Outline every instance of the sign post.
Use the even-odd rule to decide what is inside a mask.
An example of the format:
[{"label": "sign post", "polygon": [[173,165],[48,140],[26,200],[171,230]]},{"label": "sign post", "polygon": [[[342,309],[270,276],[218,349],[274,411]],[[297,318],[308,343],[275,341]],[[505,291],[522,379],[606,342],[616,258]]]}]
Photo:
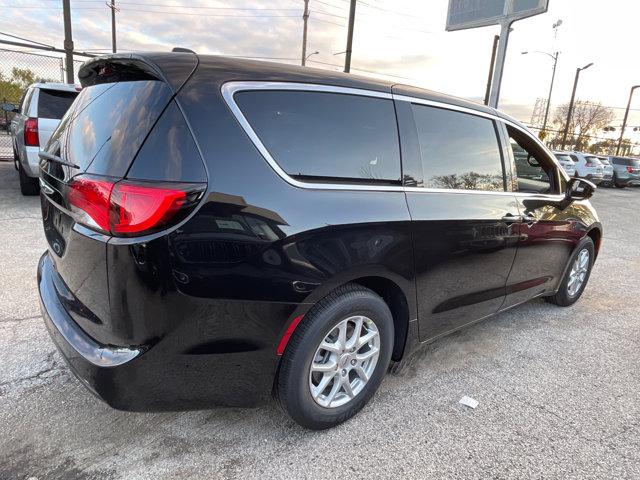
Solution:
[{"label": "sign post", "polygon": [[501,25],[500,37],[489,99],[489,106],[497,108],[506,53],[511,26],[515,21],[543,13],[547,11],[549,0],[449,0],[446,28],[446,31],[453,31],[493,25]]}]

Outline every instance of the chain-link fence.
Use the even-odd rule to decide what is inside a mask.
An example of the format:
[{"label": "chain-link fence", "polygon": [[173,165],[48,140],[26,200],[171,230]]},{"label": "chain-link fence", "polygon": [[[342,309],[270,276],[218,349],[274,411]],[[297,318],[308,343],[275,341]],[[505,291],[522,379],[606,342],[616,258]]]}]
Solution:
[{"label": "chain-link fence", "polygon": [[[27,87],[31,84],[38,81],[65,82],[65,66],[63,57],[38,53],[0,48],[0,102],[18,105]],[[0,112],[0,160],[8,160],[13,158],[12,144],[9,132],[9,127],[13,114],[4,110]],[[83,60],[74,60],[74,72],[76,73]]]}]

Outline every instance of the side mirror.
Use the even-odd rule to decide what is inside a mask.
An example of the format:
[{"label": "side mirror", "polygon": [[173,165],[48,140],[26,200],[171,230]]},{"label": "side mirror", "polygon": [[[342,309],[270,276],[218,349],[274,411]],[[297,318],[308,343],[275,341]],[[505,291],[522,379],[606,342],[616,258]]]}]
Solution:
[{"label": "side mirror", "polygon": [[12,103],[6,102],[7,103],[2,103],[2,110],[6,112],[17,112],[18,110],[17,106],[16,105]]},{"label": "side mirror", "polygon": [[566,193],[565,193],[567,200],[583,200],[588,199],[592,197],[597,188],[596,185],[589,181],[581,178],[573,178],[569,180],[567,186]]},{"label": "side mirror", "polygon": [[540,167],[540,164],[537,159],[536,159],[530,155],[527,158],[527,163],[532,167]]}]

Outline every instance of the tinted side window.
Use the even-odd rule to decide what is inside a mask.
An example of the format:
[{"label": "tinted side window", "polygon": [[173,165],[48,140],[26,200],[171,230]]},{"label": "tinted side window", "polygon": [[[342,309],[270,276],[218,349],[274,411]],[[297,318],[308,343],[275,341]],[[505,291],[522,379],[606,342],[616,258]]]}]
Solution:
[{"label": "tinted side window", "polygon": [[140,178],[150,180],[196,182],[204,182],[207,178],[202,161],[193,138],[181,113],[175,102],[171,102],[149,134],[137,155],[127,175],[128,178]]},{"label": "tinted side window", "polygon": [[499,191],[504,191],[505,186],[502,160],[496,130],[493,121],[477,116],[429,106],[414,104],[412,106],[419,142],[422,161],[425,187],[434,188]]},{"label": "tinted side window", "polygon": [[630,166],[634,166],[637,161],[630,158],[618,157],[610,157],[612,162],[612,163],[620,165]]},{"label": "tinted side window", "polygon": [[298,91],[262,91],[237,92],[234,98],[246,118],[271,155],[285,172],[294,177],[338,178],[368,182],[386,181],[399,182],[401,178],[398,135],[394,108],[392,100],[361,96],[333,93]]},{"label": "tinted side window", "polygon": [[542,149],[524,134],[517,130],[507,126],[507,129],[515,163],[515,171],[517,179],[517,191],[521,192],[544,193],[557,193],[555,185],[557,181],[556,168]]},{"label": "tinted side window", "polygon": [[59,91],[41,89],[39,94],[38,107],[38,117],[50,119],[61,119],[71,105],[78,94],[77,92]]}]

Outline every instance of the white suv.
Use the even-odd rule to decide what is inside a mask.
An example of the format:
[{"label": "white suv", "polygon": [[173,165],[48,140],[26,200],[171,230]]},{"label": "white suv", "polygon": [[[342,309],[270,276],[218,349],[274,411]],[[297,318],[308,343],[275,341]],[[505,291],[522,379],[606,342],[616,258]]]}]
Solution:
[{"label": "white suv", "polygon": [[576,172],[574,160],[570,157],[568,153],[558,152],[553,152],[559,163],[569,177],[574,177]]},{"label": "white suv", "polygon": [[70,84],[42,82],[32,84],[26,91],[18,107],[14,110],[16,114],[12,120],[9,129],[12,139],[15,166],[19,173],[21,194],[26,195],[36,195],[39,191],[38,177],[39,159],[38,155],[40,148],[45,146],[53,132],[79,92],[79,87]]},{"label": "white suv", "polygon": [[569,152],[555,152],[556,154],[567,155],[574,161],[575,167],[575,176],[587,179],[591,181],[596,185],[603,181],[604,175],[604,168],[598,157],[591,154],[582,153],[582,152],[571,151]]}]

